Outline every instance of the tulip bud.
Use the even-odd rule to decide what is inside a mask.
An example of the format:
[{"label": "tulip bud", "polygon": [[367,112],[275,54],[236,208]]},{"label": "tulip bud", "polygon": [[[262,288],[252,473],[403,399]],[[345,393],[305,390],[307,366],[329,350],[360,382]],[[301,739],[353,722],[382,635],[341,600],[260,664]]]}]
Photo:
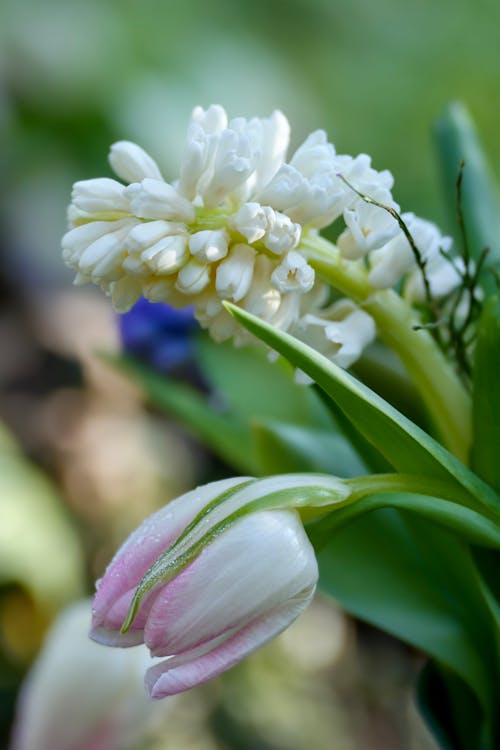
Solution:
[{"label": "tulip bud", "polygon": [[83,600],[75,603],[63,611],[52,627],[43,648],[22,689],[17,709],[15,726],[10,750],[81,750],[138,747],[142,737],[159,718],[159,713],[144,693],[141,673],[152,661],[144,648],[127,651],[113,651],[102,648],[88,639],[89,613],[89,600]]},{"label": "tulip bud", "polygon": [[318,576],[316,558],[295,508],[307,504],[311,498],[317,504],[343,501],[347,492],[338,480],[304,475],[289,475],[259,480],[236,478],[212,483],[188,493],[174,501],[145,521],[129,538],[118,552],[98,585],[94,603],[91,637],[106,645],[126,647],[145,642],[153,656],[169,657],[147,671],[146,684],[153,699],[181,692],[209,680],[228,669],[285,629],[302,612],[313,596]]}]

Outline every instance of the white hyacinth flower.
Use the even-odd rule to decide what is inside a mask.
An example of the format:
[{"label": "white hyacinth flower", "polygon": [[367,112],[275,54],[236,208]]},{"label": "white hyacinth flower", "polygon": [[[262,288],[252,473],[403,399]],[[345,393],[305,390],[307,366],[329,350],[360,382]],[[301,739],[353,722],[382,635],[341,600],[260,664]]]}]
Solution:
[{"label": "white hyacinth flower", "polygon": [[[439,254],[429,259],[426,264],[425,271],[432,297],[438,299],[448,296],[453,291],[459,287],[462,282],[462,278],[461,274],[465,269],[465,264],[463,258],[459,257],[454,259],[453,263],[448,260]],[[408,276],[404,288],[404,298],[412,302],[423,303],[426,298],[426,294],[425,287],[421,271],[417,267]]]},{"label": "white hyacinth flower", "polygon": [[145,219],[163,219],[190,222],[194,220],[195,215],[193,207],[190,202],[178,194],[177,190],[167,183],[157,179],[146,178],[140,183],[132,183],[126,188],[125,193],[130,202],[131,209],[135,216]]},{"label": "white hyacinth flower", "polygon": [[167,236],[162,237],[157,243],[148,247],[142,252],[140,257],[142,262],[150,268],[153,273],[169,275],[181,270],[187,266],[186,261],[189,255],[186,236],[180,235]]},{"label": "white hyacinth flower", "polygon": [[183,266],[179,270],[176,284],[176,288],[180,291],[188,295],[195,295],[204,290],[210,279],[210,270],[208,264],[200,263],[195,259],[191,259]]},{"label": "white hyacinth flower", "polygon": [[329,359],[342,367],[346,368],[353,364],[360,356],[365,348],[374,340],[376,333],[375,325],[372,317],[347,299],[343,299],[334,304],[320,315],[306,314],[293,332],[299,338],[306,341]]},{"label": "white hyacinth flower", "polygon": [[[415,257],[414,252],[402,230],[399,230],[398,234],[386,244],[373,252],[370,256],[371,270],[369,274],[369,281],[375,288],[389,288],[393,286],[409,271],[415,266]],[[427,262],[436,257],[440,257],[440,248],[446,252],[450,250],[452,243],[451,237],[443,237],[435,224],[417,217],[411,213],[401,215],[423,260]]]},{"label": "white hyacinth flower", "polygon": [[72,194],[72,200],[74,207],[82,212],[89,214],[108,213],[127,213],[130,208],[129,202],[125,194],[125,187],[120,183],[115,180],[107,178],[97,178],[76,182],[73,187]]},{"label": "white hyacinth flower", "polygon": [[203,230],[190,236],[189,247],[191,253],[199,260],[208,263],[212,263],[220,260],[227,256],[230,239],[228,233],[225,229],[218,230]]},{"label": "white hyacinth flower", "polygon": [[181,236],[188,236],[185,226],[180,223],[157,220],[136,224],[127,235],[125,242],[126,248],[130,254],[136,254],[155,244],[165,237],[174,235]]},{"label": "white hyacinth flower", "polygon": [[[400,231],[397,220],[387,211],[375,205],[359,199],[353,207],[345,209],[343,213],[346,229],[339,237],[337,243],[344,258],[355,259],[366,256],[370,252],[385,245],[390,240]],[[370,198],[399,212],[399,207],[393,200],[388,189],[381,187],[376,187],[370,193]]]},{"label": "white hyacinth flower", "polygon": [[190,199],[195,199],[200,190],[200,185],[207,183],[213,170],[213,163],[218,143],[218,139],[227,126],[227,116],[224,109],[218,105],[212,105],[205,111],[200,107],[196,107],[193,112],[187,133],[187,138],[180,168],[179,192]]},{"label": "white hyacinth flower", "polygon": [[274,270],[271,276],[271,281],[280,292],[299,291],[304,293],[310,291],[314,284],[314,272],[301,254],[295,251],[291,251],[285,257],[278,267]]},{"label": "white hyacinth flower", "polygon": [[[140,146],[125,140],[112,145],[108,162],[122,182],[106,177],[75,182],[68,214],[70,229],[63,239],[63,258],[76,271],[75,284],[94,282],[106,292],[121,312],[131,307],[141,295],[152,301],[165,301],[176,307],[193,305],[196,317],[216,340],[232,337],[237,344],[252,339],[232,318],[221,303],[228,299],[285,331],[302,330],[316,340],[315,324],[300,325],[305,314],[324,319],[323,282],[316,278],[313,263],[308,262],[307,247],[316,242],[318,230],[343,216],[346,228],[337,241],[345,264],[363,262],[368,284],[375,290],[392,286],[416,268],[414,256],[393,215],[364,199],[363,195],[400,211],[391,194],[393,179],[389,171],[375,171],[368,155],[338,155],[322,129],[310,134],[287,162],[290,128],[286,117],[279,111],[266,118],[236,118],[229,120],[223,107],[216,105],[194,108],[181,158],[179,180],[166,182],[157,164]],[[438,246],[448,250],[450,241],[441,237],[434,226],[407,213],[407,221],[435,279],[430,287],[437,292],[453,283],[451,271],[431,260]]]},{"label": "white hyacinth flower", "polygon": [[288,216],[275,210],[269,206],[263,206],[256,202],[244,204],[230,220],[230,226],[244,236],[247,241],[251,243],[262,241],[263,246],[275,254],[280,255],[295,247],[300,239],[301,228],[299,224],[292,222]]},{"label": "white hyacinth flower", "polygon": [[158,166],[154,160],[139,146],[129,141],[120,141],[111,146],[109,157],[109,163],[115,173],[123,180],[128,183],[140,182],[148,177],[157,180],[163,180],[162,176]]},{"label": "white hyacinth flower", "polygon": [[251,285],[256,253],[255,250],[248,245],[242,243],[234,245],[228,258],[226,259],[218,266],[216,274],[216,288],[223,298],[238,302],[246,295]]}]

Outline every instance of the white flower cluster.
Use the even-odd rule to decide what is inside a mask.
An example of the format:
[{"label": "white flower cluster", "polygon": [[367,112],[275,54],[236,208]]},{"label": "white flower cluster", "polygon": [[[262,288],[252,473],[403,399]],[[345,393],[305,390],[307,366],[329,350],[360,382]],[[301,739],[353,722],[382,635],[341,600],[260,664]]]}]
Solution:
[{"label": "white flower cluster", "polygon": [[[415,266],[413,255],[395,220],[384,210],[365,202],[343,179],[377,200],[395,207],[390,191],[393,181],[390,172],[376,172],[365,154],[355,157],[338,155],[322,130],[312,133],[286,163],[290,124],[280,111],[265,119],[228,119],[222,107],[214,105],[205,110],[198,106],[192,113],[178,179],[173,185],[164,180],[155,161],[136,144],[124,141],[113,144],[109,157],[112,169],[125,184],[108,177],[75,182],[69,213],[70,231],[63,237],[63,258],[76,272],[75,284],[94,282],[110,295],[117,310],[127,311],[141,295],[152,301],[165,301],[177,307],[194,305],[196,317],[216,340],[246,341],[247,336],[221,305],[227,299],[278,327],[305,338],[317,339],[317,347],[344,366],[351,364],[375,334],[373,319],[349,301],[324,310],[324,288],[301,251],[301,239],[343,216],[347,227],[338,240],[343,257],[355,260],[367,255],[370,281],[375,288],[390,287]],[[431,224],[411,217],[411,228],[426,245],[422,253],[431,259],[445,243]],[[412,294],[418,296],[419,288],[416,280]]]}]

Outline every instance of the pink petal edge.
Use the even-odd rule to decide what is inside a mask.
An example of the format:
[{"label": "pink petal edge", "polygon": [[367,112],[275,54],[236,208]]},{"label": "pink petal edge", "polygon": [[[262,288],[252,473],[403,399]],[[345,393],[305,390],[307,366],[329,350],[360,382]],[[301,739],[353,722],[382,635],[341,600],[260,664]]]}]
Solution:
[{"label": "pink petal edge", "polygon": [[177,657],[166,660],[148,670],[145,679],[146,688],[153,699],[159,699],[185,691],[210,680],[229,669],[280,633],[294,621],[307,605],[312,597],[314,589],[306,594],[300,595],[246,625],[207,653],[203,653],[190,661],[179,664]]}]

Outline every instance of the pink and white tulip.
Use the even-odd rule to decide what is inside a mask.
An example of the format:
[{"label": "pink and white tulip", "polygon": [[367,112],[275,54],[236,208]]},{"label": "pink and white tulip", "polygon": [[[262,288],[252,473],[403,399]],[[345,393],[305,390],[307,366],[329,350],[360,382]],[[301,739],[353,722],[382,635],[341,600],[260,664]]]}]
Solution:
[{"label": "pink and white tulip", "polygon": [[[160,698],[187,690],[213,678],[234,665],[285,629],[310,602],[316,586],[318,571],[314,553],[296,510],[247,510],[248,503],[282,488],[274,478],[254,482],[245,478],[233,478],[201,487],[175,500],[145,521],[129,538],[118,552],[97,587],[93,610],[92,638],[106,645],[127,647],[145,642],[153,656],[168,657],[146,673],[146,686],[152,698]],[[135,615],[128,619],[126,633],[123,627],[137,588],[146,573],[151,583],[143,589]],[[295,478],[289,477],[291,488]]]}]

